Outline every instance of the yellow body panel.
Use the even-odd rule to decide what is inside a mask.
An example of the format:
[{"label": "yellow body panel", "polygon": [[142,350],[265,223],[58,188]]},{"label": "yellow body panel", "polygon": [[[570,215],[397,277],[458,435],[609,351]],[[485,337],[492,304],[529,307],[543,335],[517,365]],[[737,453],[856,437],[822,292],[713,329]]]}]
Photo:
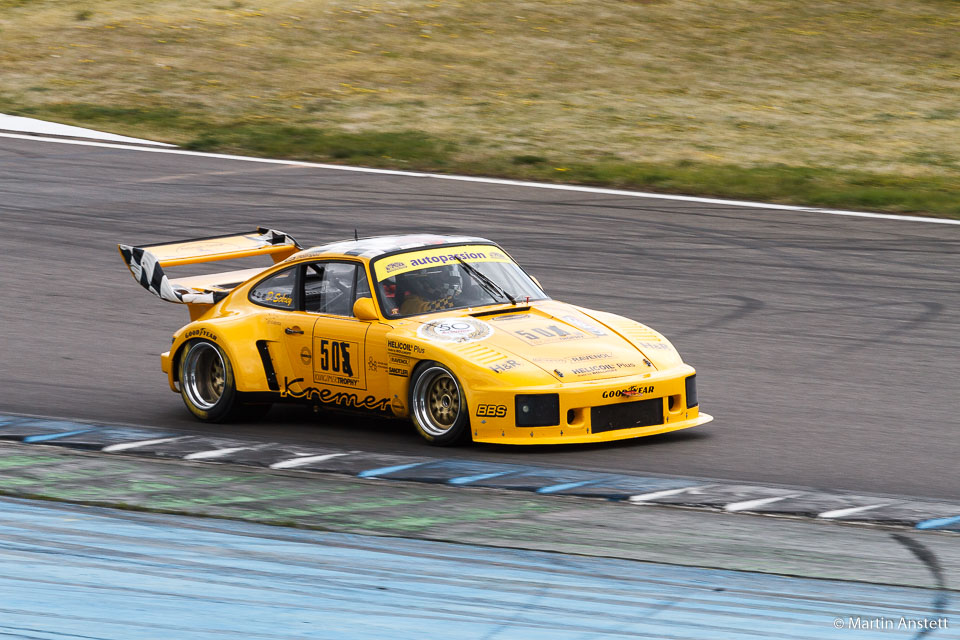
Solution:
[{"label": "yellow body panel", "polygon": [[[362,321],[355,318],[272,308],[251,301],[250,289],[275,273],[298,263],[325,260],[361,262],[371,283],[375,282],[370,258],[343,252],[308,250],[259,272],[214,304],[201,307],[195,320],[175,333],[171,349],[160,358],[172,389],[178,391],[178,362],[189,340],[206,339],[220,346],[232,362],[237,390],[352,410],[363,409],[408,419],[410,377],[419,362],[437,361],[449,368],[460,381],[470,415],[470,430],[474,441],[509,444],[550,444],[600,442],[645,436],[701,425],[713,419],[696,405],[687,408],[687,381],[696,371],[682,362],[673,345],[655,330],[625,318],[550,300],[495,305],[395,319],[385,315],[377,302],[377,320]],[[592,425],[594,409],[644,401],[663,412],[661,423],[631,428]],[[559,425],[518,428],[516,394],[554,394],[559,396]],[[404,260],[375,260],[373,270],[408,270],[411,254],[404,254]],[[510,260],[496,245],[464,246],[473,253],[485,252],[490,260]],[[425,248],[420,258],[430,258],[451,252]]]}]

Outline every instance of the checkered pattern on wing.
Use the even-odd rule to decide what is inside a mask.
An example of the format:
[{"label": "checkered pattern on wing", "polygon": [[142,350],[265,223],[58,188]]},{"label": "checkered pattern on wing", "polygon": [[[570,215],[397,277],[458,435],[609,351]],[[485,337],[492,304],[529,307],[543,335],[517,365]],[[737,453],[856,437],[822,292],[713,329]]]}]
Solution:
[{"label": "checkered pattern on wing", "polygon": [[167,301],[177,303],[206,304],[212,304],[226,297],[226,292],[206,292],[184,287],[178,286],[171,282],[163,270],[155,256],[142,248],[125,245],[120,245],[120,252],[134,277],[141,285],[150,292]]},{"label": "checkered pattern on wing", "polygon": [[165,300],[172,302],[182,302],[181,298],[171,285],[168,278],[164,273],[155,256],[142,248],[125,245],[120,245],[120,251],[135,279],[147,290]]}]

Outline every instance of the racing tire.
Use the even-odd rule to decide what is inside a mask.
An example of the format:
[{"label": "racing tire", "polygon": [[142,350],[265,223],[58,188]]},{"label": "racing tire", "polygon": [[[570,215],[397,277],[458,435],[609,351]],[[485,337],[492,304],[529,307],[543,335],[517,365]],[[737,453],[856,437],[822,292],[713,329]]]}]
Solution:
[{"label": "racing tire", "polygon": [[263,417],[272,406],[268,403],[249,404],[244,402],[244,394],[236,390],[234,373],[230,359],[218,345],[206,340],[194,340],[187,343],[179,364],[179,378],[181,395],[189,411],[201,421],[210,422],[255,421]]},{"label": "racing tire", "polygon": [[471,440],[469,412],[463,390],[457,378],[448,368],[437,362],[426,362],[418,366],[411,379],[409,403],[412,421],[418,432],[429,444],[437,446],[449,446]]}]

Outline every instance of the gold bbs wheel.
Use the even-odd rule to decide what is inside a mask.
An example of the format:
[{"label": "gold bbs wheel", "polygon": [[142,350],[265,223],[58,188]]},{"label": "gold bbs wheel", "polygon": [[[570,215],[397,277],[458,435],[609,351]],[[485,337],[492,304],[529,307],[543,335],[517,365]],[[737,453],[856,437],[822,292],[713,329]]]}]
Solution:
[{"label": "gold bbs wheel", "polygon": [[430,443],[441,445],[457,442],[469,433],[469,420],[464,396],[459,383],[454,375],[445,367],[437,363],[430,363],[418,370],[412,385],[411,394],[412,417],[419,431]]}]

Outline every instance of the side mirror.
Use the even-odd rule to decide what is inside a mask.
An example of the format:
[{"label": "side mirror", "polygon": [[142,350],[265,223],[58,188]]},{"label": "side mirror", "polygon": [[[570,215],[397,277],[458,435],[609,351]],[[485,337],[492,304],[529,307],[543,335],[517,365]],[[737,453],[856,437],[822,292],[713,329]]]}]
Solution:
[{"label": "side mirror", "polygon": [[361,297],[356,300],[353,306],[353,315],[361,321],[375,321],[379,319],[372,297]]}]

